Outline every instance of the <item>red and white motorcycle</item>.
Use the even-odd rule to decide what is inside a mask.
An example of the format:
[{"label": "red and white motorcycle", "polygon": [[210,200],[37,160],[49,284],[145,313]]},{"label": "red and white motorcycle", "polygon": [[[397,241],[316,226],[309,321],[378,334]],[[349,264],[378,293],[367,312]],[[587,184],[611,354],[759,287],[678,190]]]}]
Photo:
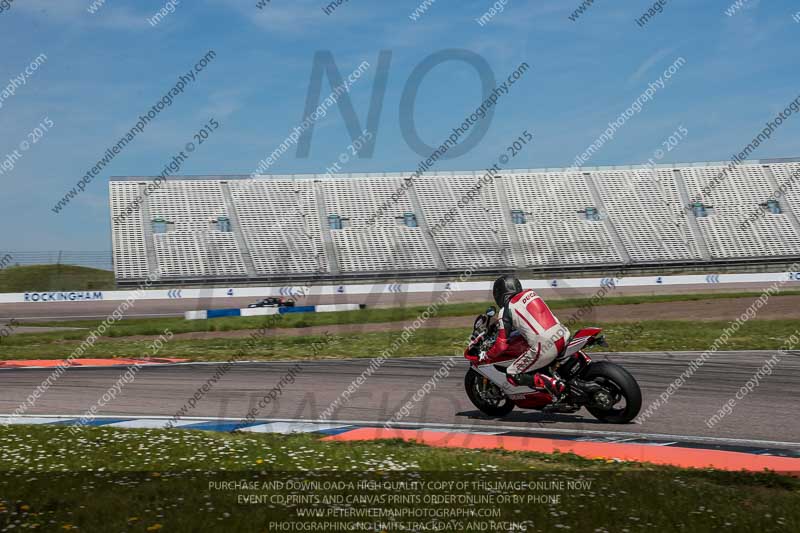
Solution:
[{"label": "red and white motorcycle", "polygon": [[465,386],[467,394],[473,404],[484,413],[493,417],[504,417],[516,407],[547,412],[573,413],[584,407],[599,420],[610,423],[628,423],[639,414],[642,399],[640,387],[633,376],[621,366],[607,361],[593,362],[583,349],[596,345],[607,346],[599,328],[587,328],[577,331],[566,344],[563,352],[551,366],[538,371],[560,377],[568,385],[565,394],[560,402],[552,404],[553,397],[548,393],[525,386],[514,386],[506,380],[506,370],[519,354],[512,354],[494,361],[481,363],[477,355],[493,345],[501,324],[492,318],[496,315],[495,307],[490,307],[485,314],[480,315],[476,318],[470,342],[464,354],[471,364],[465,378]]}]

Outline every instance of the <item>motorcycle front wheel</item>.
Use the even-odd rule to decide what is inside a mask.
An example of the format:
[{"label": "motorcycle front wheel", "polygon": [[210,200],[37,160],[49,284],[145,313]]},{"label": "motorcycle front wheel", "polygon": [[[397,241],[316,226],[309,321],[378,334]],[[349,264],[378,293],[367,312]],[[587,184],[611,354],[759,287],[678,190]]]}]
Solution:
[{"label": "motorcycle front wheel", "polygon": [[487,415],[494,417],[501,417],[505,416],[511,412],[515,405],[503,392],[499,387],[471,368],[465,376],[465,387],[467,395],[474,406]]}]

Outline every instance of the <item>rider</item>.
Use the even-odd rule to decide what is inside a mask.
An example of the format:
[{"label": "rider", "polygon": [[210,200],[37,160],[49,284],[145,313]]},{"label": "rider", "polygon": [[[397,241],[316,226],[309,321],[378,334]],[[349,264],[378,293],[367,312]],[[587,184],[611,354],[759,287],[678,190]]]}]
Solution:
[{"label": "rider", "polygon": [[[479,355],[481,362],[490,362],[502,354],[519,353],[515,346],[523,340],[527,348],[507,369],[507,380],[514,386],[527,386],[545,390],[552,395],[555,403],[560,401],[566,387],[562,379],[534,371],[549,366],[564,348],[569,337],[569,331],[561,324],[538,294],[531,289],[523,290],[520,280],[512,275],[505,275],[498,278],[493,284],[493,297],[500,310],[498,318],[502,326],[492,347]],[[518,335],[523,338],[518,340]]]}]

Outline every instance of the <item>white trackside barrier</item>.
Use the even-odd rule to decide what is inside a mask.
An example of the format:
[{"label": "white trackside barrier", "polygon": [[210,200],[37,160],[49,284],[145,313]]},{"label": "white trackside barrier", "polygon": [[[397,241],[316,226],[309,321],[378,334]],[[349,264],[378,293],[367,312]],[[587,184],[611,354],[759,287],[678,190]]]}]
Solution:
[{"label": "white trackside barrier", "polygon": [[[435,293],[445,291],[491,291],[492,281],[476,281],[470,282],[373,283],[344,285],[287,286],[213,288],[161,289],[143,291],[139,299],[144,300],[188,299],[211,298],[216,300],[233,297],[254,299],[275,296],[289,297],[303,294],[307,296],[333,296],[339,294],[361,295],[389,293]],[[778,273],[713,274],[661,276],[642,276],[618,278],[602,277],[595,278],[539,279],[522,280],[523,287],[536,289],[553,288],[598,288],[612,283],[618,287],[653,287],[675,285],[696,285],[750,283],[800,282],[800,272],[782,272]],[[102,301],[122,301],[133,297],[138,291],[56,291],[0,294],[0,303],[24,303]]]},{"label": "white trackside barrier", "polygon": [[240,316],[263,316],[270,315],[279,314],[278,308],[246,308],[240,309]]},{"label": "white trackside barrier", "polygon": [[253,316],[318,312],[336,312],[362,309],[366,306],[359,304],[326,304],[328,305],[281,307],[246,308],[242,309],[221,309],[198,311],[189,311],[185,312],[185,320],[191,320],[206,319],[222,317],[239,316]]}]

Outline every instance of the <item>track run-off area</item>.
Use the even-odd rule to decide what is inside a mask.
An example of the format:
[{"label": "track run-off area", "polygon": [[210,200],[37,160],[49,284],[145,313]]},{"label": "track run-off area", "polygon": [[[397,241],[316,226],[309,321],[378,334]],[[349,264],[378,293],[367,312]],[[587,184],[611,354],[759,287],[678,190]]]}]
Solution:
[{"label": "track run-off area", "polygon": [[[643,421],[622,425],[601,423],[584,410],[571,414],[552,414],[516,409],[502,419],[487,418],[468,401],[462,381],[469,365],[463,359],[436,357],[386,359],[325,421],[381,426],[406,405],[409,411],[394,427],[436,430],[463,430],[623,442],[642,442],[657,445],[681,445],[708,448],[733,448],[755,453],[800,457],[800,424],[796,419],[800,406],[800,352],[784,352],[775,367],[725,415],[710,427],[708,422],[776,352],[772,351],[721,351],[714,354]],[[259,420],[319,421],[322,414],[370,367],[371,359],[237,362],[207,389],[198,402],[181,416],[188,418],[242,419],[280,382],[280,393],[254,416]],[[96,411],[100,416],[172,418],[214,375],[220,363],[185,363],[139,367],[134,380],[124,385],[114,399]],[[82,416],[130,367],[110,367],[78,367],[67,369],[25,415]],[[592,358],[620,363],[634,375],[643,390],[643,413],[656,402],[699,354],[695,352],[594,353]],[[0,414],[11,414],[52,373],[51,368],[0,369]],[[417,394],[435,375],[439,376],[428,393]],[[284,379],[291,372],[293,382]]]}]

